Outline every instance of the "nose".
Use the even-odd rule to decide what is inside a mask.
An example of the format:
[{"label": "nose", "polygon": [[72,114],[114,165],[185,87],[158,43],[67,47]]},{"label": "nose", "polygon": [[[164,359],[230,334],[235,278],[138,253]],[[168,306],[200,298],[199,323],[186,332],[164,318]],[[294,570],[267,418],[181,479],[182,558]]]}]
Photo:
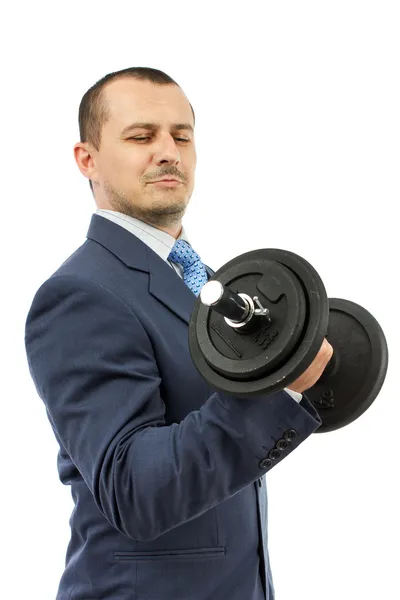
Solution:
[{"label": "nose", "polygon": [[180,154],[174,139],[171,135],[167,134],[167,135],[160,137],[155,150],[155,160],[157,164],[161,164],[167,162],[171,164],[176,164],[180,162]]}]

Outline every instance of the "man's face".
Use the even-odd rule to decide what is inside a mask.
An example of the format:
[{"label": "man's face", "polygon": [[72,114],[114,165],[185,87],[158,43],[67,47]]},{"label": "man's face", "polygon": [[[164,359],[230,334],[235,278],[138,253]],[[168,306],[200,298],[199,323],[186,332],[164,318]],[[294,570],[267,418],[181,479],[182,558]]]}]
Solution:
[{"label": "man's face", "polygon": [[[82,172],[92,180],[98,207],[123,212],[172,233],[180,231],[180,223],[193,191],[196,162],[193,115],[189,102],[181,89],[175,85],[156,85],[150,82],[127,78],[110,83],[103,91],[105,100],[111,115],[110,119],[103,125],[99,152],[87,143],[80,143],[75,145],[75,157]],[[178,179],[180,183],[173,186],[161,185],[153,182],[167,176]]]}]

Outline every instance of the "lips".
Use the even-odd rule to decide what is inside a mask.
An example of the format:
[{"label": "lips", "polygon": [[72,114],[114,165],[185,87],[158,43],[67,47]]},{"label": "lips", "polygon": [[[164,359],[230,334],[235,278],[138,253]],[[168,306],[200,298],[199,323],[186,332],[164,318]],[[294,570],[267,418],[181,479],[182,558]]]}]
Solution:
[{"label": "lips", "polygon": [[160,181],[156,181],[151,183],[151,185],[153,185],[157,188],[163,188],[168,189],[166,188],[174,189],[179,188],[177,187],[182,183],[176,180],[162,180]]},{"label": "lips", "polygon": [[166,178],[162,178],[164,179],[156,180],[150,183],[165,182],[163,181],[175,182],[179,182],[179,180],[175,179]]}]

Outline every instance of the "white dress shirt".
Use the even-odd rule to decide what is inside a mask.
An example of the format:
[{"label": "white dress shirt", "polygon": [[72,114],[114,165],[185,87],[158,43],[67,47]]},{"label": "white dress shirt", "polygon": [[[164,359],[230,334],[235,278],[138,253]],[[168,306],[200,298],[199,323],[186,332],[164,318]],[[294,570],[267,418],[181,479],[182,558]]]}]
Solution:
[{"label": "white dress shirt", "polygon": [[[106,209],[97,209],[95,213],[114,222],[127,230],[143,241],[146,244],[173,268],[183,280],[183,269],[181,265],[169,261],[168,257],[176,241],[173,236],[149,224],[123,213]],[[285,392],[289,393],[299,403],[302,399],[302,394],[293,391],[285,388]],[[190,243],[183,225],[178,239],[182,239]]]}]

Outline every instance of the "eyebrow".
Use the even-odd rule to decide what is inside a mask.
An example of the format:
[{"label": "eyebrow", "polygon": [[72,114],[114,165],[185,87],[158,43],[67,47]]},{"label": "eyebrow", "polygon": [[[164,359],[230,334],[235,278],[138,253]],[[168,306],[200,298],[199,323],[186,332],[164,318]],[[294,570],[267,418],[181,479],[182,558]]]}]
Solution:
[{"label": "eyebrow", "polygon": [[[154,131],[159,130],[160,126],[154,123],[146,122],[136,122],[124,128],[121,135],[124,135],[133,129],[137,128],[150,130]],[[172,128],[175,130],[189,130],[194,134],[194,129],[190,124],[182,123],[172,124]]]}]

